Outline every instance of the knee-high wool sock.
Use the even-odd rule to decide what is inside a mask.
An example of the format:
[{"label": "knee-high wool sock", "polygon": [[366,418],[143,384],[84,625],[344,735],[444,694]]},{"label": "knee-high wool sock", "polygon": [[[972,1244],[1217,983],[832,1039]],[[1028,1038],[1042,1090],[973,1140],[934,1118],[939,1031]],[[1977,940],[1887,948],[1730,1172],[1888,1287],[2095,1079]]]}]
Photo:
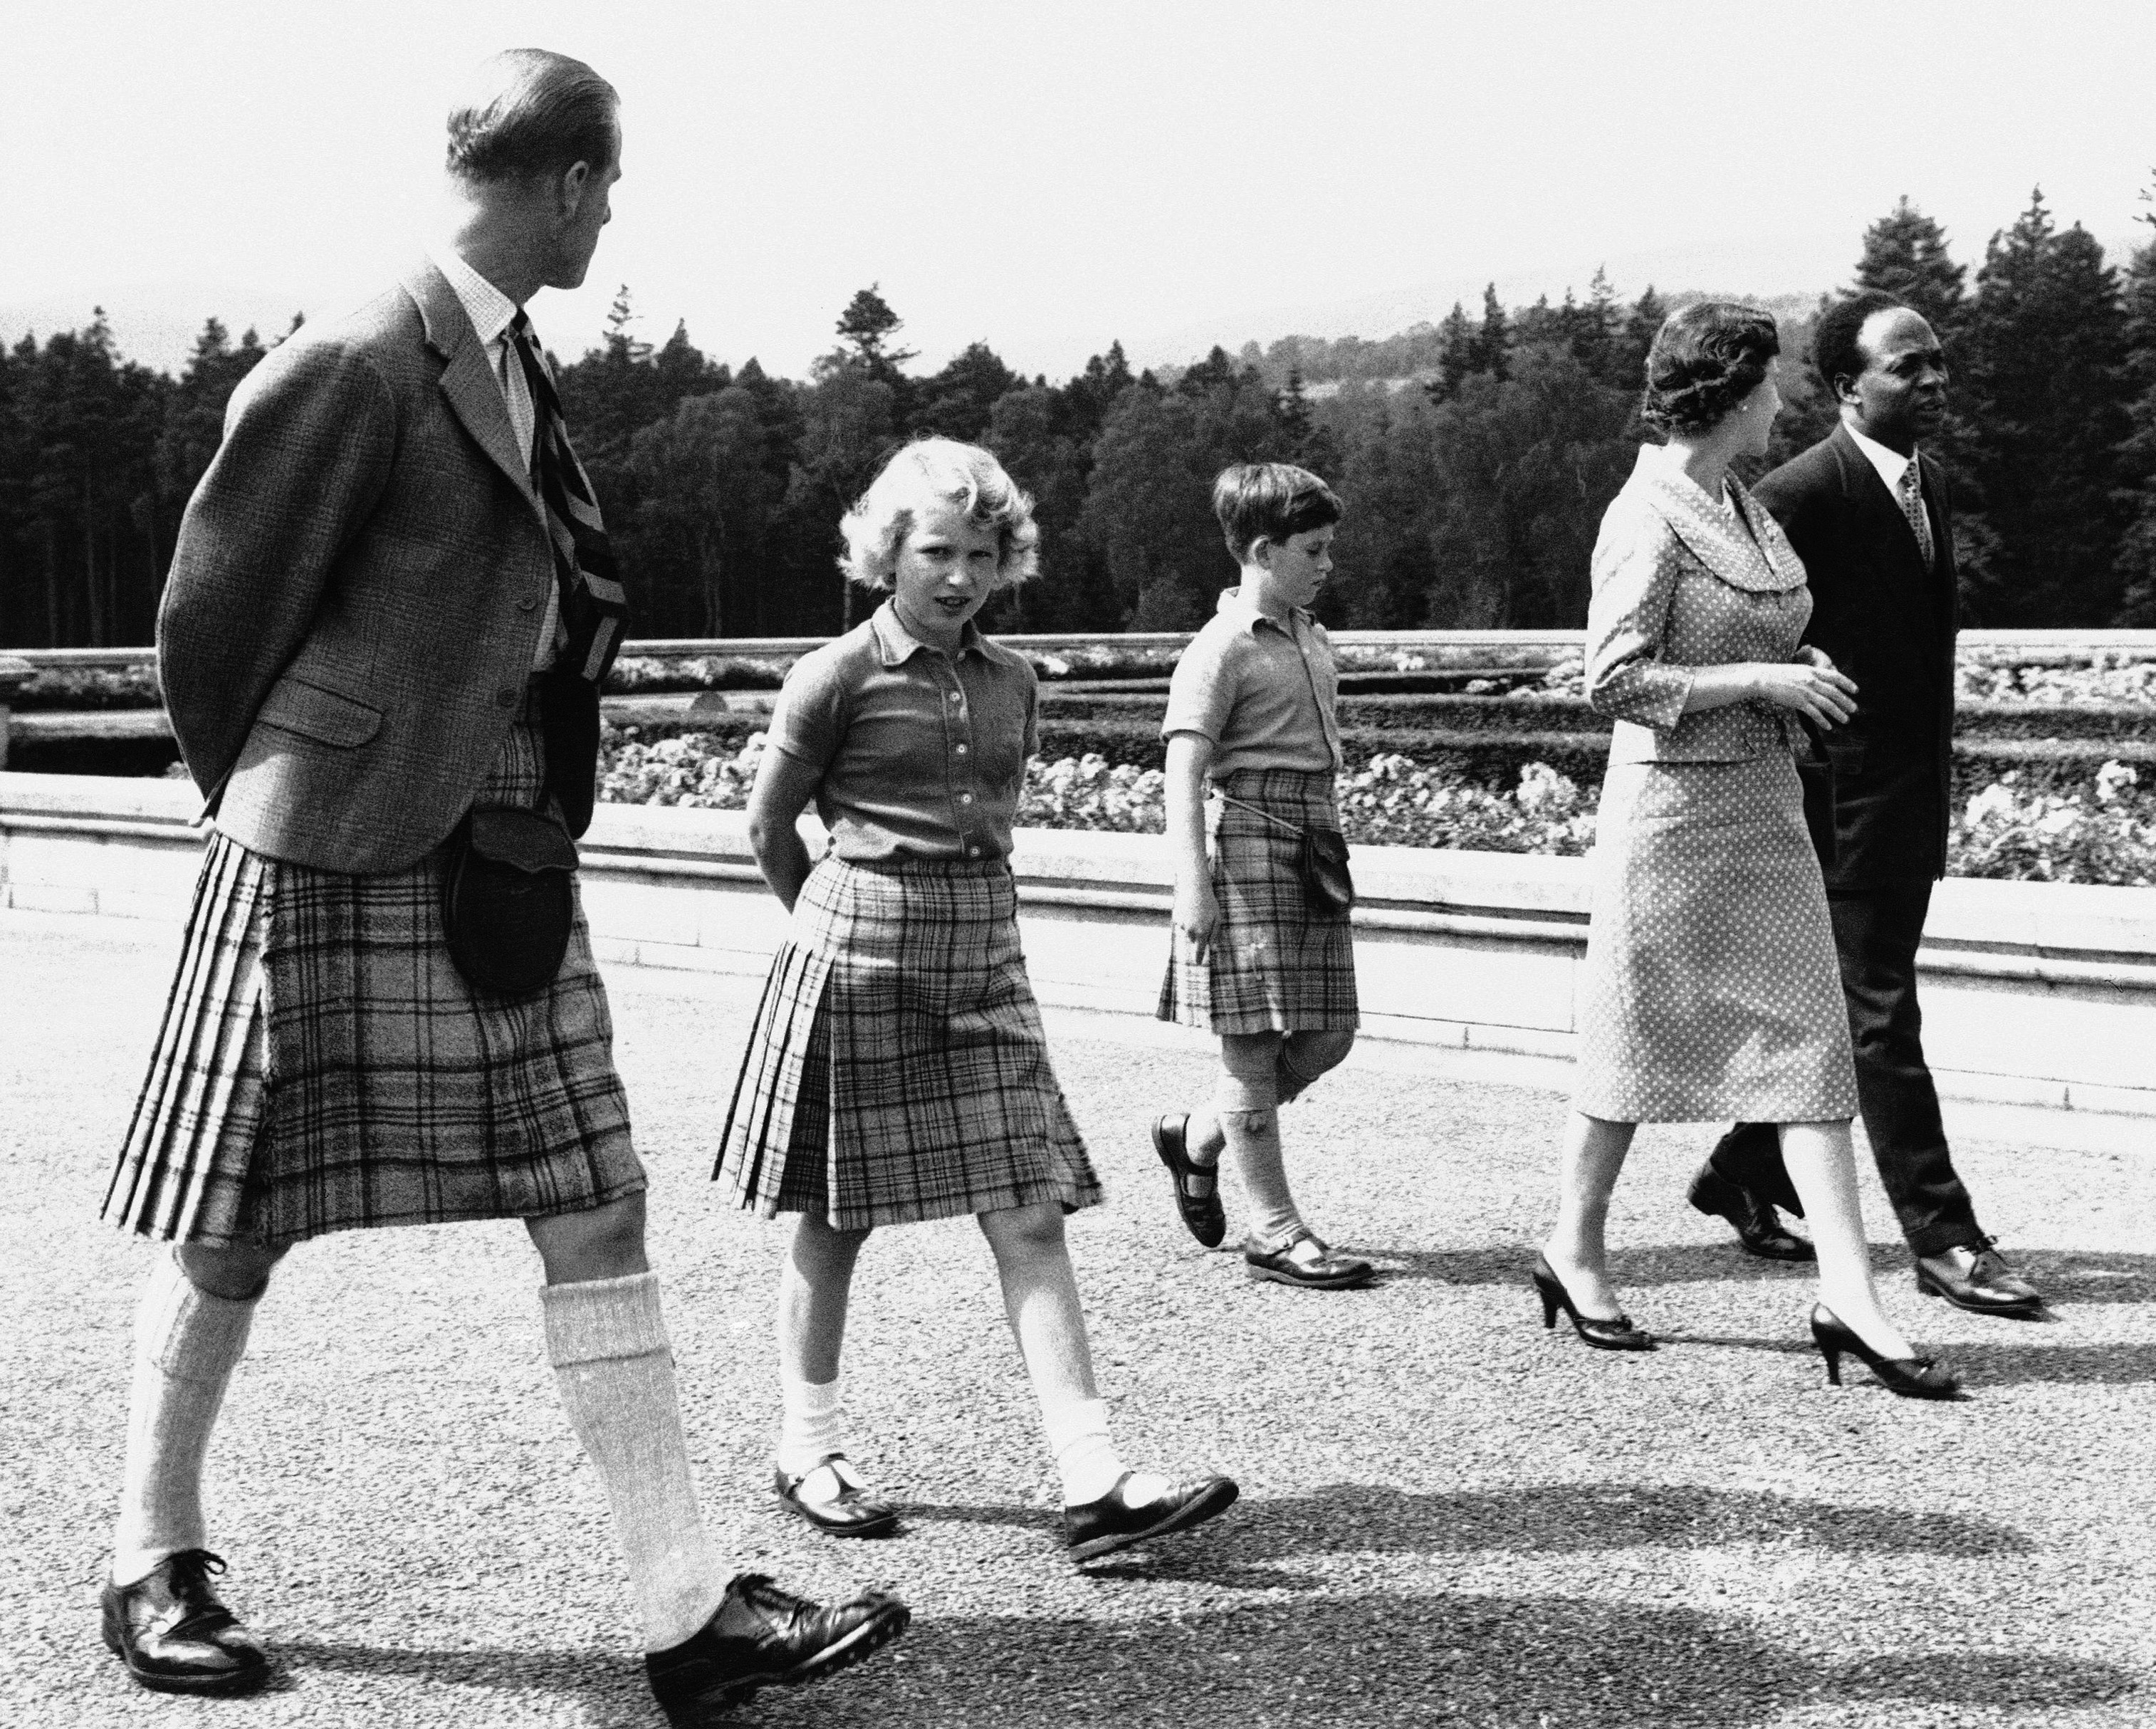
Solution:
[{"label": "knee-high wool sock", "polygon": [[675,1368],[665,1329],[657,1275],[644,1275],[545,1286],[541,1295],[547,1348],[570,1422],[601,1478],[610,1503],[649,1651],[663,1650],[687,1640],[706,1624],[721,1600],[726,1583],[701,1522],[680,1413]]},{"label": "knee-high wool sock", "polygon": [[113,1582],[122,1586],[137,1582],[172,1553],[208,1544],[201,1489],[204,1457],[232,1371],[244,1353],[257,1299],[232,1300],[199,1290],[187,1279],[175,1253],[161,1255],[146,1283],[136,1321],[134,1369],[121,1508],[114,1539]]}]

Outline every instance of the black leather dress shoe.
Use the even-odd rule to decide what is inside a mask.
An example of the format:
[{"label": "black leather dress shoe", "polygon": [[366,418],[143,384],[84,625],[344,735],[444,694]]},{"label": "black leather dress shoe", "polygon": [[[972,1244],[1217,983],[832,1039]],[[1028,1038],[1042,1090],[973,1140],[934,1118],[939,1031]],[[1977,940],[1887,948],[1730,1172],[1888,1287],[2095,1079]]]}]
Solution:
[{"label": "black leather dress shoe", "polygon": [[[1219,1195],[1218,1167],[1199,1166],[1188,1157],[1187,1147],[1188,1114],[1160,1116],[1152,1126],[1151,1136],[1158,1154],[1172,1175],[1178,1216],[1192,1236],[1207,1249],[1217,1248],[1225,1235],[1226,1220]],[[1196,1193],[1193,1183],[1205,1183],[1204,1193]]]},{"label": "black leather dress shoe", "polygon": [[1238,1498],[1239,1488],[1232,1480],[1219,1475],[1173,1486],[1160,1499],[1134,1506],[1126,1497],[1132,1473],[1126,1471],[1109,1494],[1094,1501],[1064,1509],[1065,1538],[1074,1560],[1081,1563],[1199,1525],[1226,1511]]},{"label": "black leather dress shoe", "polygon": [[1760,1195],[1718,1172],[1709,1164],[1702,1165],[1691,1185],[1688,1198],[1692,1207],[1706,1215],[1723,1217],[1736,1230],[1741,1247],[1753,1256],[1783,1261],[1812,1261],[1816,1256],[1811,1244],[1784,1229],[1774,1205]]},{"label": "black leather dress shoe", "polygon": [[1979,1246],[1955,1246],[1934,1255],[1917,1257],[1916,1283],[1921,1293],[1941,1297],[1958,1307],[1973,1312],[2025,1319],[2041,1313],[2044,1301],[2036,1289],[2017,1275],[1986,1239]]},{"label": "black leather dress shoe", "polygon": [[911,1620],[908,1608],[895,1597],[877,1591],[828,1609],[786,1593],[762,1574],[741,1574],[730,1583],[720,1607],[701,1630],[680,1645],[646,1655],[646,1672],[654,1694],[674,1729],[707,1729],[765,1686],[815,1681],[856,1664],[903,1633]]},{"label": "black leather dress shoe", "polygon": [[266,1680],[270,1669],[260,1644],[213,1593],[208,1576],[227,1570],[222,1558],[203,1549],[189,1549],[169,1556],[142,1579],[123,1587],[107,1584],[102,1594],[102,1635],[106,1646],[122,1660],[133,1679],[147,1689],[173,1693],[234,1694],[254,1691]]},{"label": "black leather dress shoe", "polygon": [[[1269,1245],[1255,1239],[1246,1239],[1242,1250],[1250,1277],[1309,1289],[1348,1289],[1371,1283],[1376,1270],[1372,1263],[1358,1258],[1337,1254],[1306,1229],[1296,1232],[1280,1244]],[[1316,1246],[1316,1254],[1297,1258],[1291,1252],[1306,1239]]]},{"label": "black leather dress shoe", "polygon": [[896,1530],[900,1518],[895,1508],[870,1492],[855,1478],[843,1453],[828,1455],[813,1471],[797,1477],[780,1470],[774,1473],[774,1488],[780,1500],[808,1522],[834,1537],[865,1537],[886,1535]]}]

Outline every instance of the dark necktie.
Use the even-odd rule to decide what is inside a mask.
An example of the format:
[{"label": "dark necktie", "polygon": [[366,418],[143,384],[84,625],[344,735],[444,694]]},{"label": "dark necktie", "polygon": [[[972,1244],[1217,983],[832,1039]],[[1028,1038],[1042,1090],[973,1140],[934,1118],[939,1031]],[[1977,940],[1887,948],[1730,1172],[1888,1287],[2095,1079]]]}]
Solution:
[{"label": "dark necktie", "polygon": [[520,308],[510,326],[536,412],[531,467],[547,513],[557,582],[560,613],[556,665],[596,685],[604,680],[624,635],[629,615],[626,600],[593,488],[570,444],[558,396],[531,335],[527,318]]},{"label": "dark necktie", "polygon": [[1928,572],[1934,562],[1933,542],[1926,510],[1922,497],[1919,463],[1913,455],[1909,460],[1897,490],[1902,512],[1914,534]]}]

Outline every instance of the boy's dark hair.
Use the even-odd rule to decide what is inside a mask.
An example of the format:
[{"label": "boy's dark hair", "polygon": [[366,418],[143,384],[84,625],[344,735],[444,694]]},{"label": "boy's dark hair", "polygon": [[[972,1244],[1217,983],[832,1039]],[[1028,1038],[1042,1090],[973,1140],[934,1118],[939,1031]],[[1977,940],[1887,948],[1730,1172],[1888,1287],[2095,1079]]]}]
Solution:
[{"label": "boy's dark hair", "polygon": [[1671,315],[1656,333],[1645,364],[1645,387],[1640,411],[1643,421],[1665,431],[1699,432],[1714,425],[1743,402],[1764,378],[1780,345],[1775,320],[1765,310],[1734,302],[1702,301]]},{"label": "boy's dark hair", "polygon": [[1337,495],[1315,474],[1291,464],[1267,463],[1233,465],[1221,472],[1213,485],[1212,505],[1229,552],[1241,563],[1257,539],[1266,538],[1277,543],[1296,534],[1332,525],[1342,520],[1345,509]]},{"label": "boy's dark hair", "polygon": [[1859,291],[1835,302],[1820,315],[1814,336],[1814,362],[1834,403],[1840,403],[1835,380],[1841,376],[1854,379],[1861,375],[1868,363],[1859,341],[1863,325],[1877,312],[1905,309],[1907,303],[1889,294],[1876,290]]}]

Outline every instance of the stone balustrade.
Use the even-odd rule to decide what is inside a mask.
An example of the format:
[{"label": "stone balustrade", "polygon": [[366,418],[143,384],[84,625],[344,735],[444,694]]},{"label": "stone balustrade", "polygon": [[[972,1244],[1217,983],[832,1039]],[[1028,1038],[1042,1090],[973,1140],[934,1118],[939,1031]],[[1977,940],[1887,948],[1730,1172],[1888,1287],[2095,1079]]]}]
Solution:
[{"label": "stone balustrade", "polygon": [[[2156,890],[1950,880],[1938,889],[1922,957],[1927,1044],[1944,1092],[1958,1098],[2156,1119]],[[1574,1047],[1576,992],[1587,932],[1591,865],[1578,859],[1370,846],[1356,849],[1358,962],[1368,1037],[1539,1057],[1558,1081]],[[785,916],[757,877],[740,813],[602,805],[583,844],[583,892],[598,952],[605,962],[759,976],[783,933]],[[187,907],[202,840],[192,788],[173,780],[0,773],[0,906],[160,920],[177,931]],[[1014,859],[1029,967],[1044,1002],[1144,1017],[1152,1013],[1166,950],[1171,868],[1158,836],[1022,829]]]}]

